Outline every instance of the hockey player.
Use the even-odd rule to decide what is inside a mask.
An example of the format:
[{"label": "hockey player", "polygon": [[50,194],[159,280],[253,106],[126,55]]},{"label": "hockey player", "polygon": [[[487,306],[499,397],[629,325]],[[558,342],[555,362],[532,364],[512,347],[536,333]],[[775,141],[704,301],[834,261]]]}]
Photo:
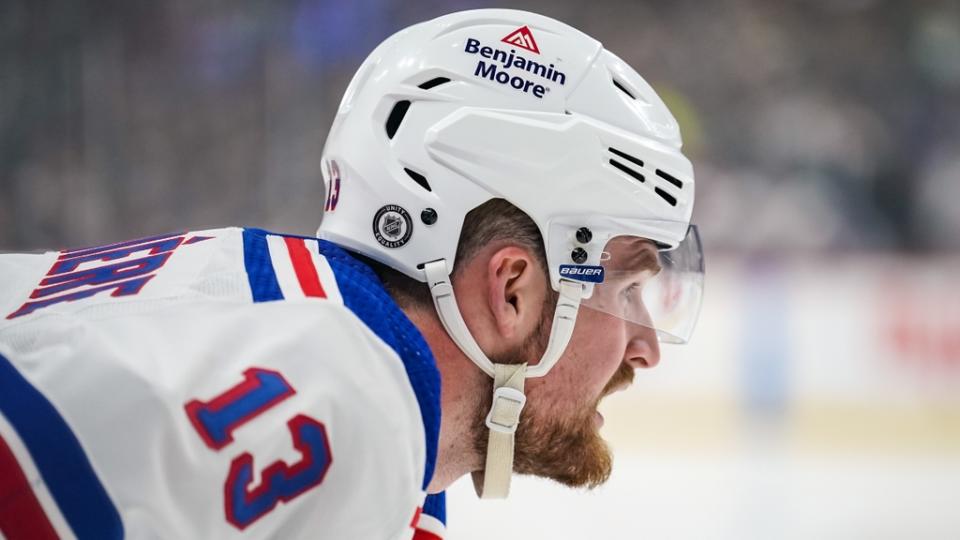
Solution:
[{"label": "hockey player", "polygon": [[699,311],[703,266],[696,230],[689,225],[694,195],[692,167],[681,153],[678,125],[649,85],[621,60],[579,31],[546,17],[512,10],[479,10],[452,14],[408,28],[385,41],[367,58],[348,87],[324,150],[324,177],[328,195],[317,239],[235,228],[169,234],[97,247],[0,257],[0,535],[8,540],[57,538],[239,538],[432,539],[444,536],[444,488],[469,472],[483,497],[505,497],[512,472],[548,477],[571,486],[597,486],[611,474],[611,455],[598,435],[600,398],[631,383],[634,369],[657,364],[660,342],[686,342]]}]

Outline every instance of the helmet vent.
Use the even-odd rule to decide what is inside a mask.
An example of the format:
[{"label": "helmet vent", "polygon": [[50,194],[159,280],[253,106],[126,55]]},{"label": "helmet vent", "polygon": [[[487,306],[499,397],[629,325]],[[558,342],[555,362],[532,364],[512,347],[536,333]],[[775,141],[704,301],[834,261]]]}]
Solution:
[{"label": "helmet vent", "polygon": [[429,192],[433,192],[429,184],[424,176],[408,168],[404,168],[404,170],[408,176],[424,189]]},{"label": "helmet vent", "polygon": [[656,187],[654,192],[662,198],[672,206],[676,206],[678,200],[674,196],[670,194],[658,187]]},{"label": "helmet vent", "polygon": [[[641,183],[646,181],[644,175],[625,164],[615,159],[610,159],[609,162],[614,167],[630,176]],[[644,166],[644,162],[638,158],[609,146],[608,150],[613,154],[621,158],[626,160],[635,165],[642,168]]]},{"label": "helmet vent", "polygon": [[657,169],[656,171],[656,175],[662,178],[677,187],[682,189],[683,185],[683,182],[675,177],[661,170]]},{"label": "helmet vent", "polygon": [[635,95],[631,92],[621,83],[617,79],[613,79],[613,84],[621,91],[629,97],[634,100],[636,99]]},{"label": "helmet vent", "polygon": [[620,162],[614,159],[609,160],[610,165],[611,165],[635,179],[640,182],[645,182],[645,178],[641,173],[637,172]]},{"label": "helmet vent", "polygon": [[644,162],[640,159],[609,146],[608,150],[612,153],[635,164],[640,167],[644,167]]},{"label": "helmet vent", "polygon": [[450,79],[445,77],[436,77],[420,84],[418,87],[425,90],[428,90],[446,83],[451,81]]},{"label": "helmet vent", "polygon": [[388,117],[385,127],[388,138],[392,139],[396,133],[406,114],[410,106],[411,102],[408,100],[403,100],[397,102],[392,109]]}]

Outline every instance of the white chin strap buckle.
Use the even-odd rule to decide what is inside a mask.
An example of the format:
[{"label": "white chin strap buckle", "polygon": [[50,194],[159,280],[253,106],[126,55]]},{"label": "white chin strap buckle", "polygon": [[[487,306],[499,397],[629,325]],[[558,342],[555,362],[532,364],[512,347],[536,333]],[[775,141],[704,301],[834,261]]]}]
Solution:
[{"label": "white chin strap buckle", "polygon": [[514,434],[519,424],[519,418],[526,401],[526,397],[522,391],[509,387],[500,387],[495,389],[491,409],[486,418],[486,425],[489,429],[506,434]]}]

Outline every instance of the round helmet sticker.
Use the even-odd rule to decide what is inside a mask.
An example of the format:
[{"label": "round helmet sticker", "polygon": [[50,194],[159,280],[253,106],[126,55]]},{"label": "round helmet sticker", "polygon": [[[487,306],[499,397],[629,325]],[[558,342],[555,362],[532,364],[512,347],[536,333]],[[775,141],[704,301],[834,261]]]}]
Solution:
[{"label": "round helmet sticker", "polygon": [[407,211],[402,207],[390,204],[382,207],[376,212],[373,221],[373,228],[374,236],[380,244],[388,248],[397,248],[407,244],[412,234],[413,223]]}]

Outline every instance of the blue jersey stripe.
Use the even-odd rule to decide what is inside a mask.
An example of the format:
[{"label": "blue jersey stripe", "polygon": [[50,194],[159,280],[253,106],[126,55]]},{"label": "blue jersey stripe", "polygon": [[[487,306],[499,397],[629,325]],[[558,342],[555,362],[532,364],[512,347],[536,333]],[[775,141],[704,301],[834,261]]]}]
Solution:
[{"label": "blue jersey stripe", "polygon": [[337,245],[320,239],[319,248],[333,271],[345,306],[353,312],[370,329],[398,354],[402,361],[420,409],[425,435],[426,461],[422,489],[426,490],[432,478],[437,458],[440,424],[440,377],[433,355],[421,333],[396,304],[384,288],[374,272]]},{"label": "blue jersey stripe", "polygon": [[422,512],[435,518],[445,525],[446,525],[446,505],[445,492],[441,492],[434,494],[428,494],[423,505]]},{"label": "blue jersey stripe", "polygon": [[266,237],[263,231],[252,229],[245,229],[243,233],[244,263],[254,302],[261,302],[279,300],[284,298],[272,264]]},{"label": "blue jersey stripe", "polygon": [[54,500],[77,538],[81,540],[123,538],[124,533],[120,515],[97,477],[79,442],[52,404],[17,371],[7,359],[0,355],[0,411],[13,427],[27,448]]}]

